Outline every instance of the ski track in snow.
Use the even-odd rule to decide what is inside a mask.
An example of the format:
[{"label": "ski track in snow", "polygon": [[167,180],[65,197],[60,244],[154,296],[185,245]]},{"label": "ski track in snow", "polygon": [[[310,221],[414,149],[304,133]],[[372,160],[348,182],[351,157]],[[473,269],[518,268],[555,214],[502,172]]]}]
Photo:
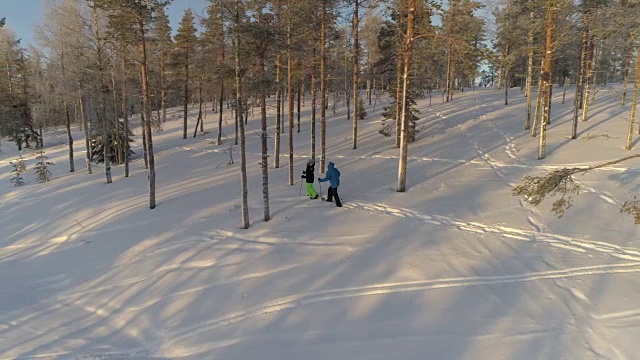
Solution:
[{"label": "ski track in snow", "polygon": [[633,262],[613,265],[602,265],[520,274],[479,277],[447,278],[419,281],[374,284],[366,286],[331,289],[322,291],[303,293],[274,300],[254,307],[246,311],[238,312],[210,321],[202,323],[173,332],[167,334],[170,341],[162,346],[167,347],[175,343],[201,333],[255,318],[305,305],[326,301],[358,297],[440,289],[469,286],[492,285],[506,284],[551,279],[560,279],[572,277],[607,274],[640,272],[640,263]]},{"label": "ski track in snow", "polygon": [[[297,238],[293,239],[281,236],[273,237],[261,237],[257,238],[225,230],[213,231],[175,241],[171,240],[166,243],[151,247],[146,253],[119,263],[117,267],[124,267],[141,261],[144,257],[153,253],[159,253],[183,247],[193,251],[212,249],[217,250],[248,250],[252,249],[259,250],[275,247],[290,246],[306,246],[318,248],[333,248],[353,250],[352,246],[347,243],[337,241],[333,242],[321,242]],[[242,266],[241,262],[231,263],[220,263],[210,259],[205,259],[173,264],[170,263],[156,268],[144,276],[140,276],[123,279],[116,283],[105,286],[88,285],[86,291],[81,291],[65,295],[59,299],[65,299],[85,296],[91,293],[98,293],[126,287],[146,281],[152,278],[160,277],[169,272],[198,270],[209,269],[226,266]],[[262,272],[255,272],[238,277],[230,278],[220,282],[171,294],[168,296],[176,296],[209,289],[242,281],[271,275],[298,267],[301,264],[292,264]],[[154,299],[138,307],[135,310],[155,304],[163,299]]]},{"label": "ski track in snow", "polygon": [[[482,150],[480,144],[475,141],[473,135],[468,132],[464,131],[462,125],[457,126],[463,134],[464,133],[470,143],[478,155],[479,158],[494,171],[497,177],[504,180],[506,177],[504,173],[500,168],[501,164],[490,156],[487,152]],[[486,116],[482,115],[480,120],[486,120]],[[513,184],[509,183],[510,187]]]},{"label": "ski track in snow", "polygon": [[565,292],[565,299],[564,303],[572,315],[573,321],[573,326],[577,329],[577,333],[581,335],[587,348],[595,355],[599,358],[621,360],[627,359],[621,351],[614,346],[614,340],[605,327],[594,314],[595,312],[595,307],[589,300],[585,294],[575,287],[571,286],[569,282],[564,279],[559,278],[554,280],[557,286]]},{"label": "ski track in snow", "polygon": [[[507,239],[540,242],[552,246],[582,253],[596,251],[631,262],[609,265],[601,265],[510,275],[456,278],[446,278],[418,281],[375,284],[359,287],[339,288],[293,295],[264,303],[245,311],[233,313],[223,317],[179,330],[170,334],[170,342],[162,346],[169,347],[171,344],[205,332],[255,318],[318,302],[358,297],[469,286],[496,285],[542,280],[555,280],[581,276],[640,272],[640,249],[620,247],[609,243],[519,229],[499,225],[494,226],[476,222],[468,222],[437,215],[426,215],[412,210],[393,207],[382,204],[370,204],[358,201],[352,201],[345,204],[345,208],[379,212],[391,216],[410,218],[439,226],[452,226],[462,231],[483,234],[495,234]],[[606,335],[606,330],[588,310],[581,308],[570,308],[577,322],[576,326],[579,330],[596,331]],[[615,348],[602,343],[597,335],[585,335],[585,342],[594,353],[614,359],[625,360],[622,354]],[[640,312],[636,314],[618,314],[604,315],[605,320],[628,319],[633,316],[640,318]],[[585,304],[575,306],[585,307],[588,301],[583,294]],[[567,306],[573,306],[570,301],[566,301]]]},{"label": "ski track in snow", "polygon": [[[475,147],[480,158],[470,160],[442,158],[410,155],[406,158],[411,161],[426,162],[441,162],[455,164],[463,163],[466,164],[478,164],[482,165],[489,164],[493,169],[509,168],[538,169],[544,171],[550,171],[564,168],[579,167],[585,167],[597,164],[598,163],[558,164],[554,165],[531,162],[519,158],[516,154],[518,150],[516,146],[513,142],[513,138],[500,130],[495,130],[505,138],[506,145],[504,147],[505,152],[509,158],[513,159],[517,163],[507,163],[493,159],[485,152],[480,149],[476,142]],[[331,158],[348,160],[365,159],[399,160],[399,155],[395,154],[381,154],[377,151],[370,154],[358,155],[349,155],[331,154]],[[218,148],[210,149],[200,148],[196,146],[182,146],[178,148],[169,148],[161,155],[165,155],[182,150],[205,154],[214,153],[225,154],[229,148]],[[603,171],[620,172],[637,171],[634,167],[613,166],[606,166],[593,171]],[[247,152],[246,155],[260,157],[262,153],[252,152]],[[294,154],[294,158],[299,159],[306,159],[309,155],[300,155]],[[286,154],[281,154],[282,158],[289,156]],[[467,133],[468,138],[473,137]],[[491,124],[494,129],[495,125]]]},{"label": "ski track in snow", "polygon": [[[613,344],[612,338],[605,328],[612,327],[638,326],[640,322],[640,311],[634,310],[597,315],[591,302],[579,289],[572,287],[567,279],[582,276],[640,272],[640,248],[622,247],[610,243],[548,233],[544,232],[544,224],[531,215],[527,218],[534,231],[462,220],[444,216],[424,214],[414,210],[390,206],[385,204],[350,200],[343,205],[347,209],[371,211],[385,215],[406,218],[436,226],[444,226],[475,234],[492,234],[508,240],[535,242],[580,253],[598,252],[629,262],[507,275],[445,278],[402,282],[393,282],[323,290],[296,294],[272,300],[243,311],[232,313],[219,318],[167,332],[165,343],[151,345],[125,352],[91,351],[48,354],[19,358],[32,359],[70,357],[77,359],[114,359],[136,357],[147,359],[162,359],[151,354],[162,354],[162,349],[170,349],[173,344],[202,333],[256,318],[310,304],[341,299],[472,286],[512,284],[540,280],[553,280],[563,292],[564,304],[572,314],[573,325],[596,357],[623,360],[627,359]],[[236,232],[217,230],[151,247],[150,252],[165,252],[182,246],[189,247],[202,244],[215,245],[216,249],[254,248],[259,249],[288,245],[353,249],[349,243],[302,241],[298,238],[248,236]],[[503,152],[515,163],[501,162],[490,156],[461,125],[457,126],[467,137],[478,158],[470,160],[409,156],[412,161],[457,163],[488,165],[501,180],[509,181],[503,168],[522,168],[547,171],[576,166],[588,166],[588,164],[546,165],[526,161],[517,157],[518,149],[511,138],[483,115],[479,118],[504,138]],[[196,260],[191,262],[164,265],[143,276],[133,277],[103,287],[87,286],[87,290],[64,295],[58,299],[72,299],[136,284],[171,271],[208,269],[224,265],[212,260]],[[169,298],[207,290],[215,287],[295,269],[302,264],[292,264],[262,272],[254,272],[212,284],[182,290],[129,307],[125,311],[139,311]],[[181,151],[190,151],[198,154],[227,153],[227,146],[210,149],[205,148],[211,138],[189,146],[158,147],[157,155],[167,155]],[[36,254],[83,245],[90,242],[74,235],[54,237],[36,250]],[[398,155],[374,153],[366,155],[331,155],[340,159],[371,159],[398,160]],[[580,183],[582,190],[596,195],[609,204],[618,205],[623,204],[609,193]],[[619,172],[634,170],[618,166],[610,166],[596,170]],[[117,264],[124,267],[141,259],[136,258]],[[32,244],[6,246],[6,250],[33,245]],[[447,119],[446,114],[435,112],[440,119]],[[260,153],[247,153],[252,156],[260,156]],[[294,158],[307,158],[296,154]],[[477,106],[489,106],[483,103]]]},{"label": "ski track in snow", "polygon": [[463,231],[481,234],[495,234],[506,239],[525,241],[533,241],[578,252],[590,252],[594,251],[606,254],[618,259],[636,261],[640,262],[640,249],[629,247],[621,247],[610,243],[548,233],[542,233],[530,230],[518,229],[500,225],[490,225],[477,222],[470,222],[443,216],[423,214],[413,210],[394,207],[383,204],[372,204],[354,200],[344,204],[344,208],[360,209],[368,211],[376,211],[388,215],[414,219],[431,225],[444,226],[451,226]]}]

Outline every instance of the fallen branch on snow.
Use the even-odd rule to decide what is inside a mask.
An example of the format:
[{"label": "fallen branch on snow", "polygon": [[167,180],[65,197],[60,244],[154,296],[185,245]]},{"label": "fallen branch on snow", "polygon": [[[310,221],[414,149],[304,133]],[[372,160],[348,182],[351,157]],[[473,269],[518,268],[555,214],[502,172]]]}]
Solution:
[{"label": "fallen branch on snow", "polygon": [[[512,193],[515,196],[524,196],[525,200],[535,206],[539,205],[546,197],[560,195],[560,199],[553,202],[551,210],[559,217],[562,217],[567,209],[571,207],[573,203],[573,196],[578,194],[580,189],[579,185],[573,178],[574,175],[579,173],[584,174],[590,171],[626,161],[631,159],[640,157],[640,153],[589,167],[578,168],[578,167],[555,170],[543,176],[524,176],[521,182],[513,188]],[[624,203],[620,211],[627,213],[633,216],[636,224],[640,224],[640,201],[636,200]]]}]

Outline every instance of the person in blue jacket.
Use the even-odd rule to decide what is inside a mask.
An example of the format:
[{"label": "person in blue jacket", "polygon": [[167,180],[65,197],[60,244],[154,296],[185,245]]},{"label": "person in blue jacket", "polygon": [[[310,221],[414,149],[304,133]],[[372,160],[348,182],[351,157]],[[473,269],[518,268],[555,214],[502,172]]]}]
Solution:
[{"label": "person in blue jacket", "polygon": [[335,202],[337,207],[342,207],[342,206],[337,190],[340,184],[340,172],[335,166],[333,162],[328,162],[328,169],[326,173],[324,178],[319,178],[318,181],[323,182],[329,181],[330,185],[328,191],[328,195],[326,201],[331,202],[335,196]]}]

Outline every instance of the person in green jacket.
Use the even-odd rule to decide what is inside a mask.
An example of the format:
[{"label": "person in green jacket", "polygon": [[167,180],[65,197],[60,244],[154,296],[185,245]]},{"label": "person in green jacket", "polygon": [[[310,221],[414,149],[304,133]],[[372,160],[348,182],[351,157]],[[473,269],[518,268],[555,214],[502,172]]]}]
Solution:
[{"label": "person in green jacket", "polygon": [[308,196],[312,199],[318,199],[318,194],[314,188],[313,184],[315,180],[314,169],[315,171],[315,162],[313,158],[311,158],[307,161],[306,168],[302,174],[301,178],[306,179],[307,186],[306,189],[307,189],[306,196]]}]

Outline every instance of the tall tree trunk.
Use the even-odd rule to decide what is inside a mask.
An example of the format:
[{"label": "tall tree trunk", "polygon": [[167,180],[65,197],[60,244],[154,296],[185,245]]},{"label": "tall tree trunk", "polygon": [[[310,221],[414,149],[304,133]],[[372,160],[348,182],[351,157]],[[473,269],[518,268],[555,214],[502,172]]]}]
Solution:
[{"label": "tall tree trunk", "polygon": [[140,120],[141,130],[142,134],[141,134],[143,142],[143,155],[145,167],[145,169],[149,170],[149,160],[147,148],[147,138],[146,133],[147,131],[145,125],[146,121],[145,120],[146,117],[144,113],[144,109],[141,109],[140,114]]},{"label": "tall tree trunk", "polygon": [[129,124],[128,101],[126,68],[126,61],[123,56],[122,63],[122,110],[124,121],[125,146],[124,157],[124,161],[125,177],[129,177],[130,174],[129,163],[128,134],[129,134]]},{"label": "tall tree trunk", "polygon": [[401,142],[398,175],[398,179],[397,192],[406,192],[406,174],[408,151],[408,130],[409,126],[408,117],[408,95],[409,89],[412,54],[414,39],[414,23],[416,0],[408,0],[408,6],[406,44],[404,51],[403,83],[402,100]]},{"label": "tall tree trunk", "polygon": [[[75,172],[74,160],[73,143],[73,139],[71,129],[71,121],[68,101],[66,100],[67,94],[63,91],[63,105],[65,113],[66,121],[66,129],[68,142],[69,152],[69,160],[70,172]],[[67,79],[66,79],[64,59],[64,47],[61,50],[61,69],[63,81],[66,83]]]},{"label": "tall tree trunk", "polygon": [[497,80],[496,79],[498,86],[498,90],[500,90],[502,89],[503,69],[503,63],[501,62],[500,61],[499,66]]},{"label": "tall tree trunk", "polygon": [[[372,86],[372,93],[376,93],[377,95],[376,88],[376,79],[374,76]],[[376,101],[374,101],[374,112],[375,110],[375,103],[377,100],[377,98],[376,97]],[[381,83],[382,84],[381,87],[385,84]],[[372,103],[368,104],[371,105],[371,104]]]},{"label": "tall tree trunk", "polygon": [[591,89],[591,81],[593,76],[594,62],[595,36],[591,35],[589,39],[588,51],[587,60],[587,64],[585,72],[584,92],[584,96],[582,109],[583,109],[582,117],[582,121],[588,121],[588,110],[590,99]]},{"label": "tall tree trunk", "polygon": [[5,59],[5,64],[6,74],[8,82],[8,85],[9,95],[13,95],[13,76],[11,70],[10,58],[7,56]]},{"label": "tall tree trunk", "polygon": [[[269,199],[269,190],[268,167],[268,144],[267,121],[266,100],[267,96],[264,87],[261,91],[261,140],[262,149],[261,166],[262,174],[263,196],[263,217],[265,222],[270,220]],[[260,68],[261,78],[265,78],[265,59],[266,55],[262,53]]]},{"label": "tall tree trunk", "polygon": [[[236,106],[235,111],[235,138],[234,145],[238,145],[239,143],[239,124],[242,120],[242,115],[240,111],[241,109]],[[236,94],[236,99],[237,99],[238,94]],[[237,101],[236,101],[236,105],[237,105]]]},{"label": "tall tree trunk", "polygon": [[184,93],[183,112],[183,139],[187,139],[187,124],[188,112],[189,90],[189,53],[187,50],[185,61],[185,69],[184,67],[185,73]]},{"label": "tall tree trunk", "polygon": [[251,115],[253,115],[253,106],[250,106],[249,104],[249,100],[248,98],[244,100],[243,106],[243,110],[242,114],[244,115],[244,122],[246,126],[248,123],[249,112],[251,111]]},{"label": "tall tree trunk", "polygon": [[[403,54],[398,54],[396,61],[397,61],[396,68],[396,104],[395,102],[396,111],[395,115],[396,121],[396,143],[395,141],[396,148],[400,148],[401,142],[401,136],[402,128],[401,124],[402,120],[401,115],[402,117],[402,73],[404,65]],[[398,47],[400,48],[404,45],[400,42]]]},{"label": "tall tree trunk", "polygon": [[326,78],[326,27],[327,17],[326,0],[321,0],[322,2],[321,32],[320,51],[320,81],[321,103],[321,125],[320,123],[321,131],[321,163],[320,161],[321,172],[324,173],[326,168],[326,111],[327,107]]},{"label": "tall tree trunk", "polygon": [[505,67],[505,82],[504,101],[504,105],[508,105],[508,92],[510,85],[510,75],[509,68],[507,67]]},{"label": "tall tree trunk", "polygon": [[[70,104],[70,107],[73,106],[73,108],[69,110],[72,112],[72,121],[74,125],[77,129],[79,131],[83,131],[82,123],[81,120],[78,106],[78,102],[74,99]],[[74,96],[75,98],[75,93]]]},{"label": "tall tree trunk", "polygon": [[525,130],[531,130],[531,119],[532,97],[533,67],[534,47],[533,43],[534,39],[534,27],[535,15],[534,11],[530,11],[530,21],[528,33],[527,38],[528,54],[527,67],[526,88],[527,106],[527,112],[525,124]]},{"label": "tall tree trunk", "polygon": [[553,88],[554,80],[553,76],[554,66],[553,63],[549,71],[549,79],[548,92],[547,107],[547,114],[546,119],[547,125],[551,125],[551,112],[552,108]]},{"label": "tall tree trunk", "polygon": [[344,70],[344,88],[345,102],[347,110],[347,120],[351,120],[350,100],[348,74],[348,54],[346,45],[345,43]]},{"label": "tall tree trunk", "polygon": [[288,0],[287,39],[287,82],[288,109],[289,127],[289,137],[288,141],[289,145],[289,185],[294,185],[293,168],[294,165],[293,148],[294,106],[292,75],[293,70],[292,53],[292,11],[291,13],[292,0]]},{"label": "tall tree trunk", "polygon": [[311,156],[315,161],[316,153],[316,115],[317,93],[317,78],[316,80],[317,72],[317,67],[316,63],[317,55],[315,46],[314,45],[313,54],[313,63],[311,67]]},{"label": "tall tree trunk", "polygon": [[[247,230],[250,226],[248,200],[248,185],[246,163],[246,149],[245,126],[241,118],[240,118],[238,122],[240,134],[240,146],[241,168],[242,207],[242,227]],[[238,27],[240,24],[240,13],[236,4],[235,15],[235,71],[236,93],[236,113],[242,115],[242,84],[240,70],[240,56],[239,52],[240,44],[240,37]]]},{"label": "tall tree trunk", "polygon": [[79,93],[78,95],[80,115],[82,119],[85,137],[85,161],[87,169],[88,174],[92,174],[92,170],[91,159],[92,156],[90,142],[90,130],[84,103],[84,98],[82,94],[82,87],[83,86],[79,85]]},{"label": "tall tree trunk", "polygon": [[623,105],[624,106],[626,102],[626,98],[628,83],[630,68],[631,61],[633,52],[633,50],[632,46],[627,46],[625,50],[626,53],[625,58],[624,72],[623,88],[621,105]]},{"label": "tall tree trunk", "polygon": [[592,65],[590,73],[591,74],[592,82],[591,89],[593,90],[589,93],[591,94],[590,104],[594,102],[596,98],[597,80],[598,79],[597,72],[599,64],[598,61],[600,57],[601,49],[601,44],[597,43],[595,36],[592,35],[592,42],[593,46],[592,57]]},{"label": "tall tree trunk", "polygon": [[[222,135],[223,115],[223,111],[225,92],[224,78],[221,77],[219,80],[220,81],[219,96],[219,110],[217,143],[217,145],[222,145]],[[225,57],[225,51],[223,45],[221,52],[221,60],[220,64],[224,63]]]},{"label": "tall tree trunk", "polygon": [[553,51],[553,46],[552,42],[553,38],[553,19],[554,17],[553,0],[547,0],[546,21],[546,26],[545,47],[542,83],[544,87],[543,94],[543,109],[540,124],[540,142],[538,159],[544,159],[546,156],[546,131],[550,110],[550,101],[552,80],[551,77],[551,62]]},{"label": "tall tree trunk", "polygon": [[97,10],[93,8],[92,17],[92,31],[98,41],[96,43],[97,60],[100,90],[98,98],[99,102],[99,115],[102,127],[103,143],[104,148],[103,151],[105,175],[107,184],[112,183],[111,168],[110,144],[108,134],[106,107],[106,102],[108,97],[109,87],[105,84],[104,73],[105,71],[104,66],[105,62],[103,45],[101,39],[100,28],[98,25],[98,19]]},{"label": "tall tree trunk", "polygon": [[147,154],[149,166],[148,178],[149,184],[149,205],[150,209],[154,209],[156,205],[155,187],[156,183],[155,162],[151,126],[151,115],[150,96],[148,80],[147,61],[147,54],[145,36],[145,25],[143,20],[139,20],[139,31],[141,39],[140,47],[142,60],[141,58],[140,68],[142,81],[143,103],[143,107],[145,115],[145,130]]},{"label": "tall tree trunk", "polygon": [[634,127],[636,112],[636,108],[638,99],[638,95],[640,86],[640,51],[637,51],[635,72],[633,97],[631,106],[629,122],[629,127],[626,146],[625,149],[627,150],[631,150],[633,145],[633,139]]},{"label": "tall tree trunk", "polygon": [[509,44],[505,44],[505,51],[504,56],[505,60],[504,71],[504,87],[505,85],[504,94],[504,105],[508,105],[508,92],[511,85],[510,78],[510,70],[512,66],[511,65],[508,60],[510,48],[509,49]]},{"label": "tall tree trunk", "polygon": [[275,131],[274,166],[275,168],[279,168],[280,158],[281,136],[282,121],[281,112],[282,87],[281,82],[281,55],[277,53],[275,62],[276,78],[276,122]]},{"label": "tall tree trunk", "polygon": [[302,86],[301,81],[298,81],[297,86],[297,102],[296,107],[297,105],[297,114],[296,112],[297,118],[297,133],[300,133],[301,129],[301,104],[302,90]]},{"label": "tall tree trunk", "polygon": [[453,82],[453,45],[450,40],[448,47],[447,54],[447,68],[446,89],[445,87],[446,93],[446,102],[450,102],[451,100],[452,89],[451,89]]},{"label": "tall tree trunk", "polygon": [[580,53],[576,83],[576,88],[574,100],[574,109],[573,118],[571,139],[577,139],[577,128],[579,115],[579,111],[582,105],[582,101],[584,90],[584,73],[586,66],[586,57],[588,46],[588,13],[585,12],[583,21],[584,27],[582,34]]},{"label": "tall tree trunk", "polygon": [[360,56],[359,51],[359,0],[354,0],[353,31],[354,46],[353,61],[353,109],[354,107],[353,116],[353,126],[352,137],[353,149],[357,149],[358,126],[359,108],[359,85],[358,87],[359,79],[359,60]]},{"label": "tall tree trunk", "polygon": [[[583,31],[581,43],[581,47],[579,75],[582,79],[579,79],[580,85],[580,91],[581,92],[577,93],[578,99],[578,108],[582,110],[585,84],[586,80],[587,64],[588,59],[589,39],[590,33],[589,24],[590,14],[585,12],[583,22]],[[586,7],[586,0],[583,0],[583,7]]]},{"label": "tall tree trunk", "polygon": [[542,103],[544,90],[543,78],[543,74],[544,58],[542,58],[540,66],[540,73],[538,81],[538,89],[536,101],[536,106],[534,111],[533,124],[531,131],[531,136],[536,138],[540,117],[540,111]]},{"label": "tall tree trunk", "polygon": [[123,161],[123,145],[120,139],[120,130],[119,111],[118,104],[119,104],[117,95],[118,91],[116,85],[115,68],[111,74],[112,87],[111,90],[113,97],[113,102],[115,133],[114,139],[115,143],[115,151],[113,156],[117,165],[121,164]]},{"label": "tall tree trunk", "polygon": [[161,90],[161,99],[162,123],[166,122],[167,112],[166,106],[167,104],[167,90],[166,67],[166,54],[164,50],[162,50],[160,62],[161,68],[160,74]]},{"label": "tall tree trunk", "polygon": [[203,107],[202,86],[202,74],[198,82],[198,115],[193,137],[196,138],[197,134],[198,128],[200,128],[201,133],[204,133],[203,122],[204,124],[203,113]]},{"label": "tall tree trunk", "polygon": [[105,101],[108,96],[109,89],[108,88],[101,76],[102,88],[101,92],[100,105],[102,126],[103,146],[104,167],[105,171],[106,181],[108,184],[112,183],[111,164],[111,152],[110,150],[111,146],[109,136],[109,128]]}]

